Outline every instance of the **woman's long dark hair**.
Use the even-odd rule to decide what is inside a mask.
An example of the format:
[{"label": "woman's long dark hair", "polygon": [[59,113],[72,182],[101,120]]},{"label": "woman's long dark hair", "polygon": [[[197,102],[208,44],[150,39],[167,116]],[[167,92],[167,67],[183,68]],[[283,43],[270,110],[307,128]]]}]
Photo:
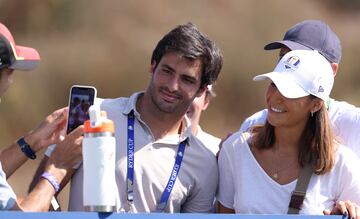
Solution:
[{"label": "woman's long dark hair", "polygon": [[[333,167],[334,163],[335,144],[330,122],[327,111],[325,105],[321,109],[310,116],[301,137],[299,144],[299,148],[298,161],[300,166],[303,167],[307,163],[314,163],[314,173],[321,175],[326,173],[330,171]],[[275,142],[275,136],[274,127],[266,121],[266,125],[255,127],[253,129],[254,136],[253,137],[253,145],[259,149],[268,149],[273,147]],[[315,97],[311,96],[313,98],[317,98]]]}]

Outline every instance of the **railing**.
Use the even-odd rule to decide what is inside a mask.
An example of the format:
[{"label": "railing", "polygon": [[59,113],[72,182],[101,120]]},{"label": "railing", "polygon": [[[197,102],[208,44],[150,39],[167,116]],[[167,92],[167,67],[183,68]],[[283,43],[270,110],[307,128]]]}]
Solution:
[{"label": "railing", "polygon": [[83,212],[58,212],[36,213],[11,212],[9,211],[0,211],[0,219],[141,219],[139,218],[146,219],[217,219],[221,218],[230,219],[279,219],[289,219],[293,218],[300,219],[320,218],[333,219],[340,219],[344,217],[340,216],[325,216],[297,215],[244,215],[238,214],[234,215],[216,214],[167,214],[160,213],[142,214],[112,213],[107,214],[105,213]]}]

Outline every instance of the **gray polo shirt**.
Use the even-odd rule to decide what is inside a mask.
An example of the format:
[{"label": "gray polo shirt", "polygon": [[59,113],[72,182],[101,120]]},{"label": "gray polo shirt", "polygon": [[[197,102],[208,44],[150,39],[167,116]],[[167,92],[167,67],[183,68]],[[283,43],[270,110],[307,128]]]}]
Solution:
[{"label": "gray polo shirt", "polygon": [[[120,201],[119,208],[129,212],[127,198],[127,116],[133,109],[135,116],[135,130],[134,181],[134,203],[133,212],[154,212],[170,176],[174,163],[179,144],[183,140],[188,138],[188,142],[180,171],[164,211],[173,213],[180,212],[211,212],[218,183],[218,171],[216,158],[214,154],[208,149],[195,137],[191,133],[190,121],[184,117],[182,134],[165,138],[155,141],[150,129],[141,119],[139,114],[135,109],[137,98],[143,93],[135,93],[129,98],[105,99],[101,104],[101,108],[107,112],[108,118],[114,121],[115,125],[116,149],[116,180]],[[82,200],[83,196],[82,185],[83,172],[82,165],[73,177],[70,193],[70,197],[69,210],[83,211]]]},{"label": "gray polo shirt", "polygon": [[6,176],[2,168],[1,161],[0,162],[0,210],[7,210],[11,209],[14,205],[16,201],[16,196],[15,194],[6,180]]}]

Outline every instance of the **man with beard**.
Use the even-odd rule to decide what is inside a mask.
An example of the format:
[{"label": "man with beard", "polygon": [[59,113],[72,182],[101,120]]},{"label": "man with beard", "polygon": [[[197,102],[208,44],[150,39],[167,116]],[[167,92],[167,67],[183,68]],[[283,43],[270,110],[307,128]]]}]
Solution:
[{"label": "man with beard", "polygon": [[[114,121],[116,129],[115,133],[116,141],[116,178],[119,200],[118,210],[126,212],[167,212],[171,213],[186,212],[211,212],[218,182],[218,174],[216,156],[192,135],[190,121],[186,115],[187,110],[195,98],[203,94],[208,85],[216,81],[221,69],[223,61],[220,51],[213,42],[192,24],[187,24],[178,26],[165,35],[158,43],[152,54],[149,70],[151,77],[148,87],[144,92],[137,92],[129,97],[122,97],[115,99],[105,99],[100,102],[101,110],[106,111],[109,119]],[[83,169],[81,165],[71,181],[69,211],[83,211]]]}]

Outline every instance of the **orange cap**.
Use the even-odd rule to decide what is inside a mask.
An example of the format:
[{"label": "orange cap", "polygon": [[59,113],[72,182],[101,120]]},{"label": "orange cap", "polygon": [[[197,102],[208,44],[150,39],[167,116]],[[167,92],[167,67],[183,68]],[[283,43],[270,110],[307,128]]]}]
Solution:
[{"label": "orange cap", "polygon": [[91,123],[90,120],[86,120],[84,124],[84,133],[94,133],[109,132],[114,133],[114,125],[113,121],[106,119],[107,120],[103,120],[100,125],[95,127],[91,127]]}]

